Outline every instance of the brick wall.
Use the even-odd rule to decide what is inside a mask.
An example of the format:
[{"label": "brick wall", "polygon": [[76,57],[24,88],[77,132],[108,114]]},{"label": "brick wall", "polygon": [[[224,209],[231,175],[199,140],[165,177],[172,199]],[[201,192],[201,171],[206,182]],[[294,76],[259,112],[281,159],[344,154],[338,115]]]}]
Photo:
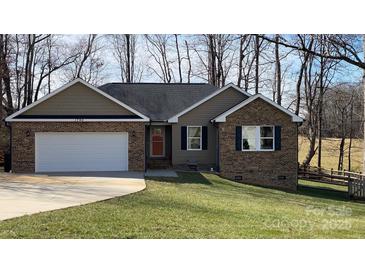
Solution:
[{"label": "brick wall", "polygon": [[[144,123],[138,122],[84,122],[80,123],[76,122],[12,122],[12,168],[13,172],[26,173],[33,173],[35,170],[35,132],[128,132],[129,138],[129,148],[128,152],[129,156],[129,170],[134,171],[143,171],[145,162],[144,151],[145,147],[144,142],[144,135],[145,127]],[[27,136],[27,132],[29,132],[29,136]]]},{"label": "brick wall", "polygon": [[[293,190],[297,190],[297,163],[298,159],[297,150],[297,124],[292,122],[291,117],[261,99],[257,99],[234,113],[228,116],[226,122],[218,124],[220,145],[219,146],[220,170],[222,176],[234,180],[238,180],[245,183],[284,189]],[[281,150],[275,151],[256,152],[250,151],[235,151],[235,127],[243,125],[268,125],[281,126]],[[241,176],[243,180],[240,180],[235,176]]]}]

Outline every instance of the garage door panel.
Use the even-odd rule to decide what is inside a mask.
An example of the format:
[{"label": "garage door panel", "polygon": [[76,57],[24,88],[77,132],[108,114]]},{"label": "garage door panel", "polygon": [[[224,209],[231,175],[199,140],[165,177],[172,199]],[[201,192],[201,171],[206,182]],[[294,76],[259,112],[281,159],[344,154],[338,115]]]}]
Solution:
[{"label": "garage door panel", "polygon": [[36,172],[79,171],[119,171],[128,170],[128,134],[123,132],[115,133],[99,132],[97,133],[36,133]]}]

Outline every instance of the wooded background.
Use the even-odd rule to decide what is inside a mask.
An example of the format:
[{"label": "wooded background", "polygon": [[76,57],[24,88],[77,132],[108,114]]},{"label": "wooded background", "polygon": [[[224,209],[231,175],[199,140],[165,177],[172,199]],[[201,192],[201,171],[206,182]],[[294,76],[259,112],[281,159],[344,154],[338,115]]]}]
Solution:
[{"label": "wooded background", "polygon": [[[129,34],[103,35],[0,34],[0,82],[1,106],[0,113],[2,118],[30,104],[59,86],[76,78],[81,78],[96,86],[105,82],[116,81],[128,83],[141,82],[183,83],[204,82],[220,87],[232,82],[251,94],[262,93],[271,99],[305,118],[305,122],[300,129],[300,133],[308,139],[309,144],[303,164],[321,166],[322,139],[326,137],[340,138],[338,153],[338,169],[346,168],[351,170],[351,147],[353,138],[363,138],[364,91],[362,78],[365,67],[363,35],[319,35],[303,34],[299,35],[217,34],[187,35],[135,35]],[[1,146],[4,151],[9,151],[8,134],[4,122],[1,122]],[[345,144],[349,162],[344,164]],[[317,162],[313,164],[312,157],[317,154]]]}]

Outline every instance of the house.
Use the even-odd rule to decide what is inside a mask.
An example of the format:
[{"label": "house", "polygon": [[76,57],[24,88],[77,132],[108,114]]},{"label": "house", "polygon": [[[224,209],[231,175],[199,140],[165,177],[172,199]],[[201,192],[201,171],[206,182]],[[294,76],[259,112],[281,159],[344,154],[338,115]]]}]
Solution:
[{"label": "house", "polygon": [[143,171],[147,168],[180,168],[197,167],[201,169],[216,170],[223,176],[233,180],[266,186],[295,190],[297,185],[297,127],[304,120],[260,94],[250,95],[231,83],[221,88],[206,84],[108,83],[97,88],[82,80],[76,79],[6,118],[6,122],[11,126],[12,171],[21,173],[47,172],[94,171]]}]

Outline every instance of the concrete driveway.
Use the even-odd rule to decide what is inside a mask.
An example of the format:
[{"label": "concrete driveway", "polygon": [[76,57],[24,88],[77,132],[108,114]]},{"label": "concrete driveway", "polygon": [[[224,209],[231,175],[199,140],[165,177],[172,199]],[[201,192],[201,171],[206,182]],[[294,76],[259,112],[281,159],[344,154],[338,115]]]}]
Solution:
[{"label": "concrete driveway", "polygon": [[33,175],[23,175],[4,173],[0,172],[0,220],[46,211],[81,205],[125,195],[142,190],[146,187],[144,179],[143,173],[131,172],[106,172],[84,173],[69,173]]}]

